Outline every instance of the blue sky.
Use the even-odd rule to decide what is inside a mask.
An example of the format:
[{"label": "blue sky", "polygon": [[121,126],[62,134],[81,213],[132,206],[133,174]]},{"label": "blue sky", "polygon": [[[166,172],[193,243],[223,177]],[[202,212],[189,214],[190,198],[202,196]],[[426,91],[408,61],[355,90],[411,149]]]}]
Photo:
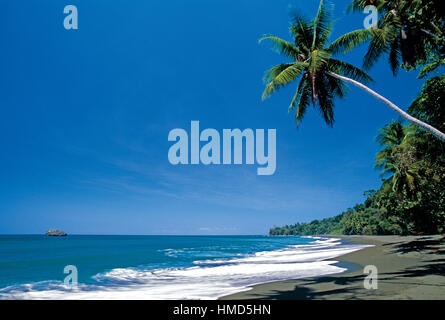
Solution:
[{"label": "blue sky", "polygon": [[[310,108],[300,128],[296,130],[293,118],[287,111],[295,86],[283,90],[270,99],[261,102],[264,70],[286,60],[257,41],[264,34],[270,33],[288,39],[289,5],[313,17],[319,0],[273,0],[107,1],[14,1],[2,2],[0,25],[0,92],[0,233],[41,233],[52,227],[79,234],[267,234],[268,227],[333,216],[361,201],[365,190],[379,187],[380,179],[372,164],[379,146],[374,141],[378,128],[398,117],[395,113],[357,88],[352,88],[347,98],[336,103],[336,122],[334,128],[327,127],[316,109]],[[172,166],[168,160],[168,132],[176,127],[190,130],[191,120],[199,120],[201,128],[214,128],[221,132],[225,128],[277,128],[277,168],[274,176],[257,176],[255,165],[203,166]],[[394,79],[385,60],[381,60],[370,73],[377,82],[371,87],[405,109],[422,86],[415,73],[402,72]],[[364,15],[345,15],[347,1],[335,1],[334,16],[337,20],[333,36],[362,27]],[[79,11],[79,30],[63,29],[63,6],[75,4]],[[363,48],[344,58],[349,62],[360,66]]]}]

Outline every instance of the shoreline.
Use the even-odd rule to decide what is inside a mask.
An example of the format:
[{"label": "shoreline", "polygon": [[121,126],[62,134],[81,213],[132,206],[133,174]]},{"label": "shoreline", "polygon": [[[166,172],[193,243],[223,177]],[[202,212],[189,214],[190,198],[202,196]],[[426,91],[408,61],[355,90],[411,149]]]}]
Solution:
[{"label": "shoreline", "polygon": [[[337,265],[352,264],[359,268],[348,268],[345,272],[324,276],[272,282],[254,285],[252,289],[221,297],[218,300],[269,299],[276,300],[310,300],[379,299],[403,300],[416,299],[424,299],[441,300],[445,299],[445,235],[423,236],[356,236],[334,235],[322,237],[332,237],[363,245],[374,245],[354,252],[343,255],[330,260],[337,261]],[[363,274],[363,268],[367,265],[376,265],[378,272],[378,289],[365,289],[363,283],[367,274]]]}]

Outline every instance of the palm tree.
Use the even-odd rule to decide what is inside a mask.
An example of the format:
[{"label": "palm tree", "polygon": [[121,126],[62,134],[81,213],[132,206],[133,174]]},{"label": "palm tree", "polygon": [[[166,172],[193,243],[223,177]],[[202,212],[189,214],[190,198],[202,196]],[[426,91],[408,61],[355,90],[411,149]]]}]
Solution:
[{"label": "palm tree", "polygon": [[413,144],[409,143],[411,139],[415,134],[415,128],[412,126],[403,126],[400,121],[394,121],[379,130],[379,135],[375,138],[383,148],[376,156],[376,169],[383,169],[379,175],[383,176],[391,172],[390,178],[383,179],[385,183],[391,183],[392,189],[401,200],[403,193],[413,196],[416,190],[419,178],[419,167],[416,155],[416,150]]},{"label": "palm tree", "polygon": [[271,35],[267,35],[261,38],[260,42],[267,40],[271,42],[274,48],[291,60],[291,62],[277,65],[266,72],[264,79],[267,85],[262,96],[263,100],[271,95],[277,90],[300,78],[297,88],[288,110],[296,110],[295,118],[297,126],[301,122],[310,103],[319,108],[326,123],[332,127],[334,120],[334,97],[343,98],[347,89],[345,82],[352,84],[364,90],[387,105],[405,119],[431,133],[441,140],[445,142],[445,134],[431,126],[411,116],[387,99],[372,90],[364,84],[373,81],[366,73],[358,68],[346,62],[333,58],[338,53],[347,51],[364,41],[372,30],[357,30],[344,35],[327,46],[333,23],[330,20],[330,15],[323,0],[321,0],[317,15],[311,22],[300,15],[294,13],[294,18],[289,29],[295,43],[289,42]]},{"label": "palm tree", "polygon": [[392,189],[397,195],[399,199],[402,199],[404,194],[408,195],[412,199],[415,195],[415,193],[418,188],[418,184],[420,179],[419,168],[418,164],[404,161],[408,154],[403,148],[399,150],[395,149],[396,153],[392,158],[388,159],[387,164],[392,170],[393,174],[387,181],[391,181],[392,185]]},{"label": "palm tree", "polygon": [[382,15],[378,21],[376,28],[367,34],[371,38],[368,49],[364,61],[364,68],[369,69],[380,57],[383,53],[388,53],[388,57],[390,66],[394,75],[396,75],[402,61],[406,68],[415,68],[418,62],[425,61],[427,55],[428,47],[435,46],[435,47],[444,45],[443,31],[434,22],[438,20],[437,13],[437,9],[440,1],[434,0],[353,0],[347,10],[355,12],[359,11],[363,12],[364,8],[369,5],[374,5]]},{"label": "palm tree", "polygon": [[405,126],[399,121],[393,121],[380,129],[376,140],[383,148],[383,149],[378,152],[376,158],[376,169],[384,169],[380,174],[382,176],[389,172],[393,172],[392,167],[389,163],[389,159],[390,159],[395,148],[400,146],[408,141],[412,137],[415,135],[415,131],[413,126]]}]

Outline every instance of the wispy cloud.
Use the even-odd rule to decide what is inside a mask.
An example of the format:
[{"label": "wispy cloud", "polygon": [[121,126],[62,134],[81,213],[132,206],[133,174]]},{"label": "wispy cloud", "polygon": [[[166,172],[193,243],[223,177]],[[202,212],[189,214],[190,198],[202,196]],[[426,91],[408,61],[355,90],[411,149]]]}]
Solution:
[{"label": "wispy cloud", "polygon": [[163,197],[173,200],[180,200],[197,203],[204,203],[216,206],[266,211],[289,210],[304,207],[309,203],[320,205],[327,204],[332,199],[346,194],[340,195],[341,191],[334,191],[328,187],[311,184],[296,175],[281,177],[265,177],[257,176],[254,168],[247,166],[218,166],[208,167],[201,165],[194,167],[180,167],[176,166],[156,167],[146,164],[124,160],[108,161],[118,168],[121,173],[112,178],[100,178],[85,180],[84,184],[107,191],[123,193],[134,196],[155,197]]}]

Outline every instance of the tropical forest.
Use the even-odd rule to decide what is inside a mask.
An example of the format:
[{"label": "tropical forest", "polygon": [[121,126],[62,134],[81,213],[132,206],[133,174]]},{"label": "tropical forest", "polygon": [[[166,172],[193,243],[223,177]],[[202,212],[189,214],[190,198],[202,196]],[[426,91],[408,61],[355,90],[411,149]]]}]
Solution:
[{"label": "tropical forest", "polygon": [[[364,191],[365,201],[331,218],[271,228],[269,234],[273,236],[284,235],[344,234],[349,235],[410,235],[437,234],[445,232],[445,76],[443,72],[445,61],[445,26],[439,0],[353,0],[346,10],[350,14],[363,13],[365,9],[374,6],[378,12],[378,18],[373,27],[353,30],[332,41],[330,36],[335,24],[331,14],[330,3],[321,0],[318,11],[313,19],[308,19],[297,12],[292,12],[290,22],[290,41],[271,35],[266,35],[259,40],[268,44],[286,58],[288,62],[277,65],[265,73],[266,87],[263,94],[263,99],[270,97],[279,89],[292,83],[297,83],[295,94],[290,99],[289,111],[295,116],[296,125],[300,126],[309,105],[319,109],[327,125],[334,126],[334,104],[337,99],[345,99],[347,86],[374,97],[377,103],[382,103],[394,111],[396,120],[390,121],[375,133],[375,142],[380,148],[374,159],[375,168],[380,174],[381,184],[379,189]],[[392,77],[397,78],[398,71],[415,72],[423,82],[422,88],[410,106],[403,108],[371,89],[372,79],[367,73],[380,58],[386,61]],[[346,54],[360,45],[365,45],[367,49],[361,66],[354,66],[345,61]]]}]

